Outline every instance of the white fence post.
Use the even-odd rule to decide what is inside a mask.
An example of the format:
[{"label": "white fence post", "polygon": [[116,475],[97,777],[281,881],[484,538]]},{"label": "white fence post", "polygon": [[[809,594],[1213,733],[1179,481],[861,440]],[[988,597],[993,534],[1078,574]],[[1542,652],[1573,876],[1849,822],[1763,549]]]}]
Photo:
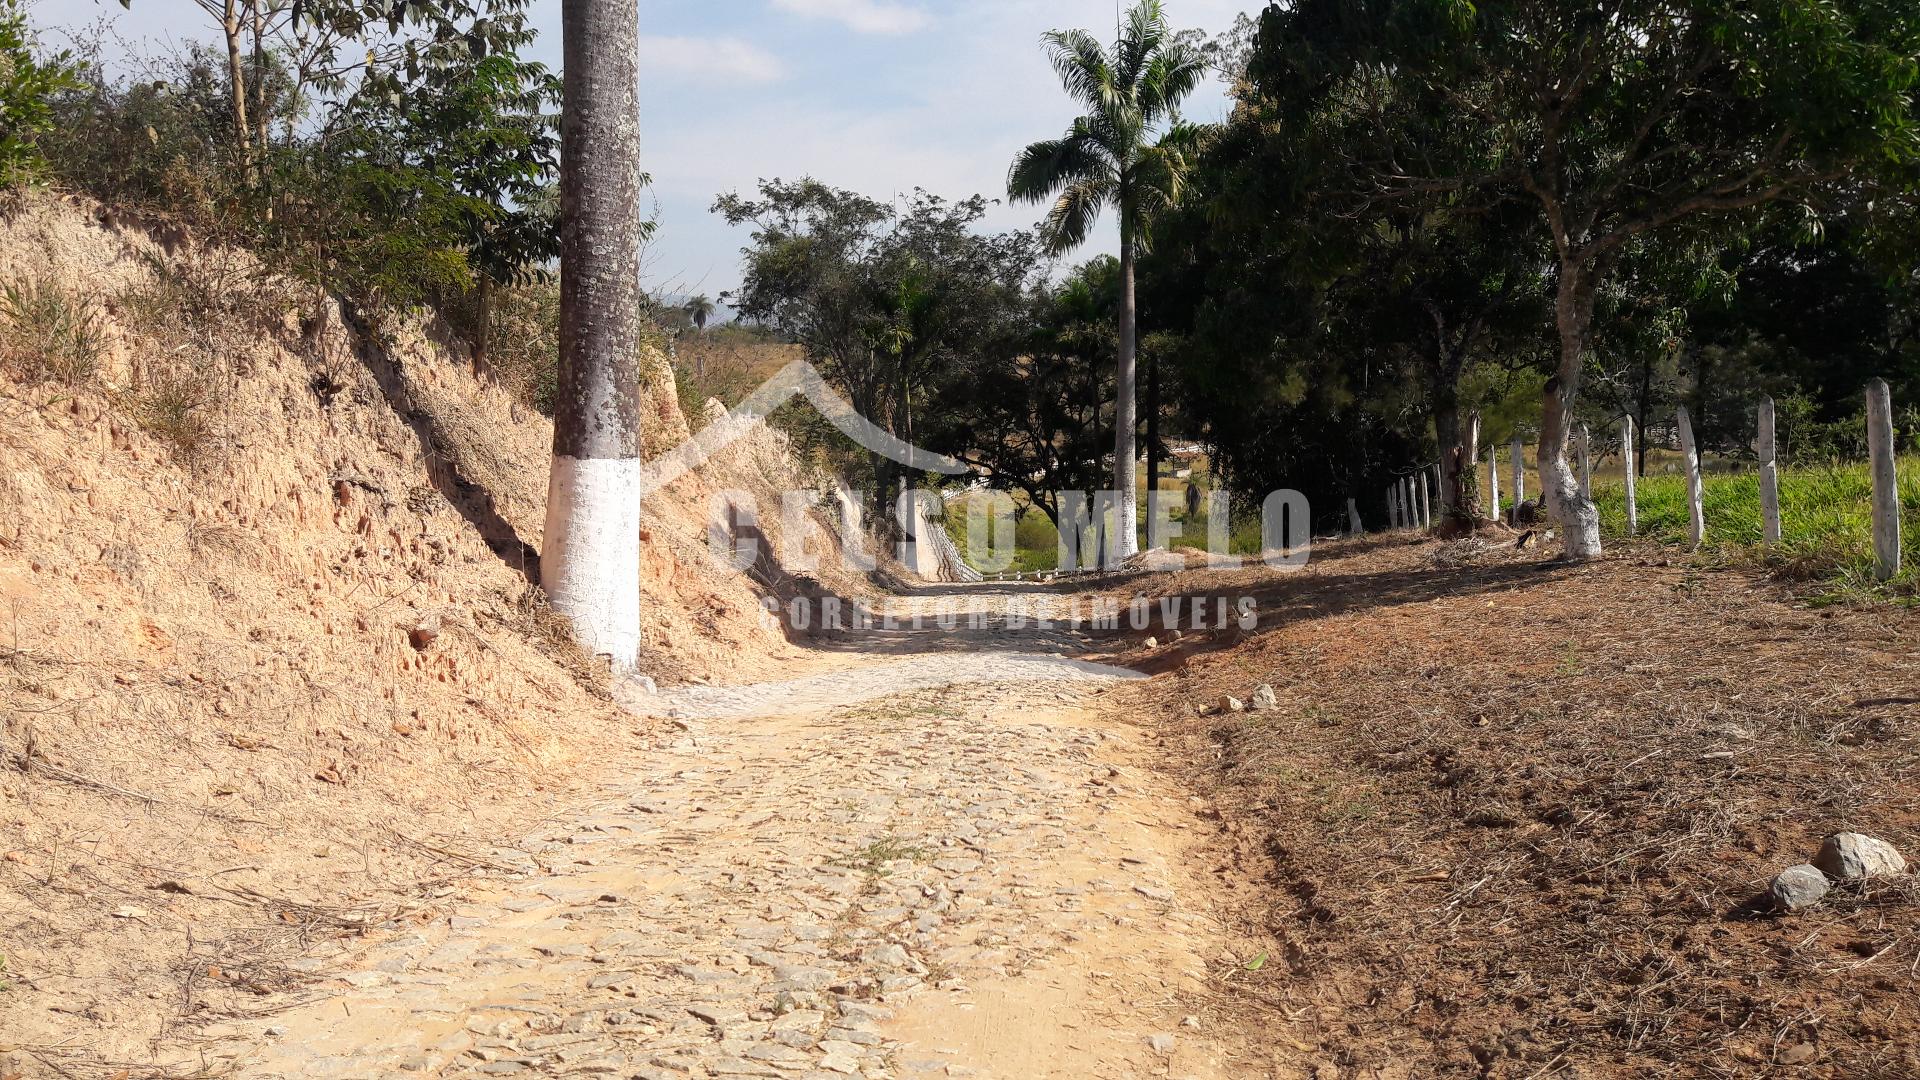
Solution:
[{"label": "white fence post", "polygon": [[1777,459],[1777,424],[1775,403],[1770,396],[1762,399],[1758,408],[1756,450],[1759,468],[1759,484],[1762,509],[1764,542],[1769,545],[1778,544],[1782,537],[1781,509],[1779,499]]},{"label": "white fence post", "polygon": [[1430,529],[1432,524],[1430,495],[1426,480],[1426,470],[1423,468],[1414,474],[1411,479],[1418,491],[1418,500],[1422,529]]},{"label": "white fence post", "polygon": [[1637,469],[1637,455],[1634,420],[1630,415],[1622,420],[1622,456],[1624,465],[1626,531],[1629,536],[1637,534],[1637,503],[1636,499]]},{"label": "white fence post", "polygon": [[1488,449],[1490,508],[1490,517],[1497,522],[1502,519],[1501,508],[1501,488],[1498,462],[1497,447],[1490,443]]},{"label": "white fence post", "polygon": [[1693,548],[1697,549],[1703,544],[1705,527],[1704,516],[1703,487],[1700,458],[1689,413],[1685,407],[1679,407],[1676,416],[1685,468],[1690,521],[1690,538]]},{"label": "white fence post", "polygon": [[1347,507],[1349,514],[1349,536],[1358,537],[1365,535],[1365,529],[1355,500],[1350,497],[1347,501]]},{"label": "white fence post", "polygon": [[1591,438],[1588,426],[1582,423],[1576,433],[1576,450],[1579,473],[1579,492],[1582,499],[1590,502],[1592,498],[1591,475]]},{"label": "white fence post", "polygon": [[1868,436],[1873,485],[1873,526],[1877,580],[1888,581],[1899,573],[1902,561],[1901,540],[1901,509],[1898,489],[1892,416],[1889,385],[1882,379],[1874,379],[1867,387]]},{"label": "white fence post", "polygon": [[1510,443],[1510,464],[1513,476],[1512,489],[1513,494],[1512,505],[1517,513],[1520,504],[1526,501],[1525,464],[1524,440],[1517,438]]}]

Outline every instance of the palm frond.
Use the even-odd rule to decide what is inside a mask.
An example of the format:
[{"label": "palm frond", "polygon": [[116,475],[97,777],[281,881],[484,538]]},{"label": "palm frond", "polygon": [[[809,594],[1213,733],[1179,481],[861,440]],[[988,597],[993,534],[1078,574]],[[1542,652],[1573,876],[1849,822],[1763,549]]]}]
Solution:
[{"label": "palm frond", "polygon": [[1118,184],[1103,177],[1077,181],[1065,187],[1050,210],[1042,230],[1042,240],[1051,254],[1063,254],[1081,245],[1088,238],[1102,211],[1113,199]]},{"label": "palm frond", "polygon": [[1150,126],[1173,113],[1179,102],[1188,96],[1206,76],[1208,65],[1205,55],[1195,42],[1183,36],[1166,43],[1164,47],[1150,58],[1138,81],[1135,97],[1144,122]]},{"label": "palm frond", "polygon": [[1150,60],[1158,53],[1170,32],[1168,19],[1161,0],[1140,0],[1128,12],[1126,24],[1116,45],[1114,64],[1121,84],[1130,88],[1137,84]]},{"label": "palm frond", "polygon": [[1055,30],[1044,34],[1042,39],[1048,50],[1049,59],[1065,89],[1085,106],[1096,111],[1107,108],[1120,96],[1113,65],[1100,42],[1084,30]]},{"label": "palm frond", "polygon": [[[1181,123],[1173,126],[1155,145],[1143,149],[1134,160],[1129,177],[1132,218],[1143,225],[1181,201],[1185,194],[1188,177],[1196,160],[1218,134],[1216,126]],[[1144,246],[1151,234],[1149,230],[1141,228],[1141,240]]]},{"label": "palm frond", "polygon": [[1010,168],[1008,179],[1008,195],[1014,202],[1038,202],[1051,197],[1073,183],[1114,177],[1118,172],[1117,164],[1094,136],[1083,117],[1077,120],[1064,138],[1035,143],[1022,150]]}]

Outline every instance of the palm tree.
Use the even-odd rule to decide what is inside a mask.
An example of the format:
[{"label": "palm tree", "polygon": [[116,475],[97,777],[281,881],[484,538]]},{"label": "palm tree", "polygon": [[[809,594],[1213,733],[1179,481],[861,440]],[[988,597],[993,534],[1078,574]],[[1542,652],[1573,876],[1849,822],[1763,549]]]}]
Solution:
[{"label": "palm tree", "polygon": [[563,0],[563,71],[560,257],[561,268],[560,363],[555,403],[554,441],[540,578],[554,609],[570,620],[579,642],[591,653],[609,657],[616,673],[632,673],[638,664],[640,625],[641,380],[639,367],[641,300],[637,268],[644,225],[638,206],[642,182],[638,128],[638,9],[634,0]]},{"label": "palm tree", "polygon": [[1160,0],[1139,0],[1128,14],[1110,53],[1091,34],[1080,30],[1048,32],[1042,39],[1065,90],[1089,111],[1074,121],[1063,138],[1031,144],[1014,161],[1008,179],[1009,196],[1016,202],[1053,201],[1042,232],[1051,252],[1061,255],[1084,242],[1105,208],[1116,207],[1120,218],[1122,276],[1113,481],[1120,500],[1115,529],[1121,558],[1137,553],[1136,436],[1136,384],[1137,350],[1135,264],[1151,215],[1177,200],[1200,130],[1179,120],[1178,105],[1202,79],[1207,64],[1197,43],[1172,31]]},{"label": "palm tree", "polygon": [[698,331],[703,334],[708,321],[715,309],[713,301],[703,293],[688,299],[683,309]]},{"label": "palm tree", "polygon": [[[715,308],[711,299],[704,294],[692,296],[684,305],[683,310],[703,338],[707,323]],[[695,372],[696,378],[704,379],[705,352],[702,347],[695,352]]]}]

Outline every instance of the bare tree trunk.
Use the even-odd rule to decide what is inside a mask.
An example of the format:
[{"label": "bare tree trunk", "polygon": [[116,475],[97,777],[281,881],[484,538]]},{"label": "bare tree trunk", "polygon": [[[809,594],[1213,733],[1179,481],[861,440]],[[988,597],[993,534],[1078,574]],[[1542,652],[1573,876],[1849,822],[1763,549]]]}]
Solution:
[{"label": "bare tree trunk", "polygon": [[1461,482],[1463,438],[1457,394],[1452,386],[1436,385],[1433,392],[1435,432],[1439,455],[1438,517],[1441,523],[1467,517],[1465,485]]},{"label": "bare tree trunk", "polygon": [[1115,428],[1115,459],[1113,463],[1113,486],[1118,495],[1115,513],[1115,549],[1118,560],[1137,554],[1136,434],[1137,418],[1135,399],[1137,357],[1136,246],[1133,234],[1134,216],[1126,206],[1131,194],[1122,190],[1121,286]]},{"label": "bare tree trunk", "polygon": [[555,609],[570,620],[581,643],[592,653],[609,657],[616,672],[629,673],[637,667],[640,639],[639,543],[641,472],[638,261],[640,248],[638,100],[638,7],[630,0],[562,0],[564,73],[561,177],[561,270],[560,371],[541,580]]},{"label": "bare tree trunk", "polygon": [[473,329],[471,347],[471,360],[473,372],[478,377],[485,372],[489,359],[493,281],[489,275],[482,273],[478,277],[475,296],[477,310],[476,323]]},{"label": "bare tree trunk", "polygon": [[238,0],[225,0],[222,24],[228,58],[230,87],[231,116],[236,144],[244,171],[251,171],[251,130],[248,119],[247,88],[244,59],[243,27]]},{"label": "bare tree trunk", "polygon": [[270,119],[267,99],[268,89],[266,48],[264,43],[268,13],[266,9],[267,0],[247,0],[250,16],[253,56],[253,100],[252,119],[255,127],[254,144],[256,152],[264,152],[267,144]]},{"label": "bare tree trunk", "polygon": [[1463,516],[1470,522],[1479,517],[1481,505],[1478,477],[1479,440],[1482,420],[1477,410],[1469,414],[1466,422],[1459,459],[1453,479],[1453,483],[1458,492],[1459,508]]},{"label": "bare tree trunk", "polygon": [[1598,511],[1590,499],[1581,496],[1577,480],[1567,460],[1567,444],[1572,413],[1578,397],[1594,302],[1594,281],[1590,268],[1573,265],[1563,258],[1556,308],[1556,322],[1561,341],[1561,359],[1557,375],[1549,380],[1544,391],[1538,461],[1543,499],[1549,513],[1563,531],[1566,557],[1582,561],[1602,554]]}]

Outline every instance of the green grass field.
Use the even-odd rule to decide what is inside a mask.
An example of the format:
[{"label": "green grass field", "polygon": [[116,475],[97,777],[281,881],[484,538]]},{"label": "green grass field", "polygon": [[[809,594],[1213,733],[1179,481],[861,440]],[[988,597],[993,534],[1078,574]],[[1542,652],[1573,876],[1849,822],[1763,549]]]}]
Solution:
[{"label": "green grass field", "polygon": [[[1783,536],[1777,552],[1768,552],[1762,540],[1758,476],[1754,473],[1708,475],[1704,480],[1705,552],[1757,559],[1793,578],[1832,581],[1841,591],[1887,591],[1907,598],[1920,594],[1920,456],[1900,461],[1900,486],[1903,520],[1903,566],[1901,574],[1886,587],[1875,582],[1871,532],[1871,483],[1865,463],[1802,467],[1783,470],[1780,479]],[[1656,475],[1638,482],[1639,535],[1664,543],[1684,546],[1690,537],[1685,480],[1681,475]],[[1625,534],[1624,487],[1617,478],[1596,476],[1595,493],[1605,535],[1617,537]]]}]

